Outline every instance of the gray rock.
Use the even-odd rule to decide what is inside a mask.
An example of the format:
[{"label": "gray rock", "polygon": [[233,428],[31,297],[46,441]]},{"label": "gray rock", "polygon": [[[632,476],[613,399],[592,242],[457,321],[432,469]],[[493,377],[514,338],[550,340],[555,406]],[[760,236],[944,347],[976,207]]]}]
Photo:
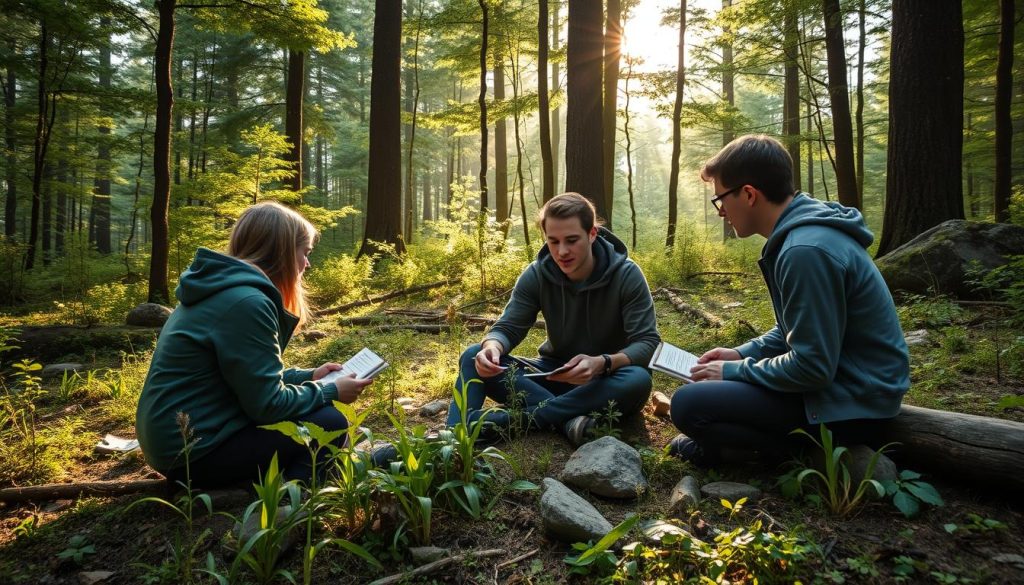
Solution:
[{"label": "gray rock", "polygon": [[919,329],[905,333],[905,341],[908,346],[912,346],[921,345],[927,343],[929,339],[929,331],[926,329]]},{"label": "gray rock", "polygon": [[700,485],[696,478],[692,476],[685,476],[675,485],[671,493],[670,508],[672,513],[681,515],[698,506],[701,499],[701,494]]},{"label": "gray rock", "polygon": [[1024,570],[1024,557],[1018,554],[1008,553],[1002,553],[992,557],[992,560],[999,563],[1009,564],[1013,565],[1018,569]]},{"label": "gray rock", "polygon": [[643,473],[640,455],[636,450],[614,437],[606,436],[581,446],[566,463],[561,475],[561,480],[567,484],[586,489],[597,495],[616,498],[635,498],[648,489],[649,485]]},{"label": "gray rock", "polygon": [[686,530],[667,521],[654,519],[641,522],[640,527],[641,532],[648,541],[660,542],[666,535],[672,535],[693,538]]},{"label": "gray rock", "polygon": [[877,265],[890,288],[925,294],[933,290],[940,293],[949,293],[961,298],[970,298],[979,296],[966,277],[971,265],[976,265],[986,271],[1006,264],[1009,256],[1024,254],[1024,227],[1005,223],[988,223],[959,220],[948,220],[926,231],[878,260]]},{"label": "gray rock", "polygon": [[449,405],[447,400],[434,400],[422,406],[419,411],[419,415],[426,417],[432,417],[448,410]]},{"label": "gray rock", "polygon": [[432,546],[425,546],[423,547],[410,547],[409,551],[413,562],[416,566],[435,561],[450,555],[450,550]]},{"label": "gray rock", "polygon": [[[239,488],[227,488],[223,489],[208,490],[206,493],[209,495],[214,512],[242,508],[253,500],[256,496],[248,490]],[[198,503],[198,509],[205,511],[206,509],[204,505]]]},{"label": "gray rock", "polygon": [[614,527],[600,513],[595,507],[560,482],[552,478],[543,479],[544,492],[540,501],[540,511],[544,527],[557,538],[569,543],[595,541],[605,536]]},{"label": "gray rock", "polygon": [[126,319],[126,324],[134,326],[155,327],[162,327],[172,312],[170,308],[154,303],[142,303],[130,311]]},{"label": "gray rock", "polygon": [[[865,445],[854,445],[849,448],[843,461],[846,465],[850,475],[852,488],[856,488],[865,477],[868,464],[874,453],[872,449]],[[880,454],[873,470],[871,478],[879,481],[894,480],[898,478],[898,470],[894,462],[884,454]]]},{"label": "gray rock", "polygon": [[84,365],[77,363],[59,363],[47,365],[43,368],[41,374],[42,378],[47,379],[62,378],[65,373],[66,372],[70,378],[71,375],[84,369]]},{"label": "gray rock", "polygon": [[[244,524],[234,523],[233,532],[240,546],[249,540],[254,534],[260,530],[260,515],[258,509],[247,517]],[[298,543],[299,539],[303,537],[304,533],[301,529],[301,520],[306,517],[306,513],[300,510],[296,512],[294,518],[297,522],[287,534],[283,540],[279,552],[282,553],[289,550]],[[293,513],[290,505],[285,505],[278,508],[275,520],[275,526],[280,526],[291,518]]]},{"label": "gray rock", "polygon": [[733,503],[743,498],[747,498],[748,503],[752,503],[758,500],[762,494],[761,490],[755,487],[742,483],[723,481],[707,483],[701,487],[702,494],[708,497],[717,500],[724,499]]}]

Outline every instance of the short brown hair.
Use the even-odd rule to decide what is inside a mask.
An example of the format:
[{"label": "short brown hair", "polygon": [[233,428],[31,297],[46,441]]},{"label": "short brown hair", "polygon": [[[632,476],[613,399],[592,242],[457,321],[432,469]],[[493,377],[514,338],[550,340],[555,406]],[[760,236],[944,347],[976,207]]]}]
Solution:
[{"label": "short brown hair", "polygon": [[577,216],[584,231],[589,232],[596,225],[602,225],[602,221],[597,216],[595,207],[589,199],[576,192],[565,192],[550,199],[538,212],[538,221],[542,229],[546,229],[545,221],[547,217],[566,219]]},{"label": "short brown hair", "polygon": [[705,181],[716,180],[720,187],[735,188],[745,185],[750,185],[760,190],[771,203],[781,203],[794,194],[792,158],[786,149],[777,139],[763,135],[747,135],[736,138],[720,150],[716,155],[706,162],[700,172],[701,178]]}]

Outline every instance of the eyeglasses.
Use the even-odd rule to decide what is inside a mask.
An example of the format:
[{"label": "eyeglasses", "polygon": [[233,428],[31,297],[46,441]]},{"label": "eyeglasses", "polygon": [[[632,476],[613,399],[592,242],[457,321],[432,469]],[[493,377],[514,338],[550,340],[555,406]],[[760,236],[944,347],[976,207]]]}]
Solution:
[{"label": "eyeglasses", "polygon": [[746,185],[741,185],[731,189],[730,189],[720,194],[718,194],[710,200],[716,211],[721,211],[721,202],[725,197],[729,195],[737,192]]}]

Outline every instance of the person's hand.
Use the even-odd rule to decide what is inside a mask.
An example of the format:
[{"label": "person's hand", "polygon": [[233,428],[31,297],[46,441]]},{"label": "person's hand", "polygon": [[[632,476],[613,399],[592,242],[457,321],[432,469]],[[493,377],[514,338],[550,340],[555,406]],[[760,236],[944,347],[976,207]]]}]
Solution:
[{"label": "person's hand", "polygon": [[348,374],[350,375],[340,377],[334,381],[338,394],[338,400],[343,403],[348,404],[355,402],[362,392],[364,388],[373,382],[373,378],[365,379],[359,379],[355,378],[355,374]]},{"label": "person's hand", "polygon": [[341,370],[342,366],[339,364],[332,362],[328,362],[313,370],[312,380],[319,380],[331,372]]},{"label": "person's hand", "polygon": [[722,373],[724,361],[720,360],[714,360],[703,364],[699,363],[691,368],[690,377],[694,382],[710,380],[722,380]]},{"label": "person's hand", "polygon": [[602,373],[604,369],[604,358],[600,356],[589,356],[581,354],[569,360],[562,368],[561,372],[548,376],[547,379],[552,381],[563,382],[578,385],[585,384]]},{"label": "person's hand", "polygon": [[504,371],[506,368],[500,365],[501,348],[497,345],[488,343],[475,355],[474,363],[477,373],[483,378],[489,378],[497,375]]},{"label": "person's hand", "polygon": [[717,360],[726,361],[741,360],[741,355],[734,349],[718,347],[710,350],[701,355],[698,360],[697,364],[705,364]]}]

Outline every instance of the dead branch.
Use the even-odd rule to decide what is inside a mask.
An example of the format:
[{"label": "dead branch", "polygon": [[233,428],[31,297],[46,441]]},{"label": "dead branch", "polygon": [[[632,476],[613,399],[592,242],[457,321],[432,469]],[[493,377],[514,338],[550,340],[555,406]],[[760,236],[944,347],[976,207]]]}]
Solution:
[{"label": "dead branch", "polygon": [[748,274],[744,272],[730,272],[708,271],[702,271],[688,274],[684,276],[684,280],[689,280],[701,276],[743,276]]},{"label": "dead branch", "polygon": [[962,306],[991,306],[1005,308],[1012,308],[1015,306],[1011,303],[1003,301],[970,300],[966,300],[956,299],[952,302]]},{"label": "dead branch", "polygon": [[448,557],[423,565],[412,570],[396,574],[373,581],[368,585],[390,585],[396,583],[405,582],[413,577],[429,574],[447,566],[456,563],[472,558],[484,558],[503,555],[507,553],[504,549],[491,549],[461,554]]},{"label": "dead branch", "polygon": [[539,548],[536,548],[528,552],[513,558],[498,564],[494,570],[499,570],[507,566],[509,566],[531,557],[539,552]]},{"label": "dead branch", "polygon": [[467,308],[482,304],[486,304],[510,294],[513,289],[508,289],[497,295],[488,299],[483,300],[465,304],[457,308],[460,311],[464,310]]},{"label": "dead branch", "polygon": [[677,311],[687,314],[703,322],[705,326],[717,328],[722,326],[723,322],[720,318],[698,307],[696,307],[685,302],[678,296],[670,290],[666,288],[655,290],[655,296],[659,296],[664,298],[670,302]]},{"label": "dead branch", "polygon": [[352,302],[332,308],[324,309],[314,312],[317,317],[326,316],[344,312],[357,307],[378,303],[395,298],[410,295],[429,290],[450,284],[448,280],[443,280],[410,287],[374,297]]},{"label": "dead branch", "polygon": [[[346,326],[370,326],[385,330],[406,329],[437,333],[444,330],[453,323],[444,312],[436,312],[417,310],[387,310],[384,315],[371,315],[339,319],[339,324]],[[494,324],[498,319],[481,315],[460,313],[456,315],[458,321],[465,323],[468,329],[475,331],[481,330]],[[537,320],[532,327],[545,330],[547,324],[542,320]],[[401,318],[396,320],[389,320],[390,315]]]},{"label": "dead branch", "polygon": [[39,501],[66,499],[74,499],[84,495],[109,497],[135,493],[163,493],[167,491],[170,484],[166,479],[149,479],[129,481],[109,481],[51,484],[32,486],[7,488],[0,490],[0,502],[16,502]]}]

